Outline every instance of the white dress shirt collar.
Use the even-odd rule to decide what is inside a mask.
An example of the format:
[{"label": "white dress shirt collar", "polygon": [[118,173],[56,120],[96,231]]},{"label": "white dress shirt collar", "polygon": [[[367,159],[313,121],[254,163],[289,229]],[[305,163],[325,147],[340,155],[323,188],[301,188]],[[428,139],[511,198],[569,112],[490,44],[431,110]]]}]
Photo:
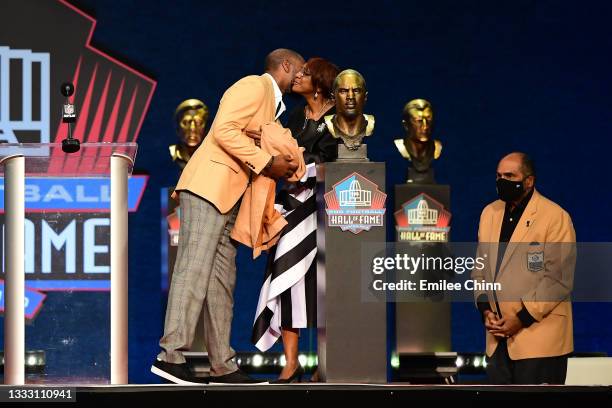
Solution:
[{"label": "white dress shirt collar", "polygon": [[275,112],[280,102],[280,108],[276,114],[275,117],[275,121],[286,109],[286,107],[282,99],[283,94],[278,85],[276,81],[269,73],[265,73],[264,75],[268,77],[271,81],[273,86],[275,99]]}]

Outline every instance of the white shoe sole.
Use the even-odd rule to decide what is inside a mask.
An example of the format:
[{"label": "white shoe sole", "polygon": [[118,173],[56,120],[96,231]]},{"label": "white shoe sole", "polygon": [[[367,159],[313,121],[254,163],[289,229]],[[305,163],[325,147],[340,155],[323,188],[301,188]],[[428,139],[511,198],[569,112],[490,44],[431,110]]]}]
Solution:
[{"label": "white shoe sole", "polygon": [[154,366],[151,366],[151,372],[163,378],[176,384],[185,385],[207,385],[204,383],[199,383],[186,381],[172,375]]}]

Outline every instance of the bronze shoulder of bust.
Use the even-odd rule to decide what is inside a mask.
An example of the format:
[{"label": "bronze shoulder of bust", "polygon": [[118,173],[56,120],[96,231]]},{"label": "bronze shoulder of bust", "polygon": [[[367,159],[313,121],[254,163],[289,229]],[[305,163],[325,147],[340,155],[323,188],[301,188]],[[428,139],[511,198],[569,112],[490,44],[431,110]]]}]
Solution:
[{"label": "bronze shoulder of bust", "polygon": [[[412,160],[411,156],[405,144],[405,139],[394,139],[394,143],[397,149],[402,157],[408,160]],[[436,139],[434,141],[434,154],[433,158],[438,159],[441,155],[443,147],[442,143]]]},{"label": "bronze shoulder of bust", "polygon": [[324,117],[324,121],[330,134],[335,138],[336,138],[340,137],[336,135],[336,131],[335,127],[333,123],[333,119],[334,115],[328,115]]},{"label": "bronze shoulder of bust", "polygon": [[411,160],[411,157],[404,143],[404,139],[394,139],[394,143],[396,147],[402,156],[402,157],[406,159]]},{"label": "bronze shoulder of bust", "polygon": [[367,122],[367,124],[365,132],[365,136],[369,136],[372,135],[375,125],[375,119],[374,115],[368,114],[364,114],[364,116]]},{"label": "bronze shoulder of bust", "polygon": [[443,145],[442,144],[439,140],[434,140],[435,146],[434,155],[434,159],[438,159],[440,157]]},{"label": "bronze shoulder of bust", "polygon": [[328,115],[323,118],[331,135],[336,138],[347,137],[368,136],[372,135],[375,125],[375,116],[368,114],[363,114],[364,121],[362,128],[358,130],[356,135],[351,135],[347,134],[340,129],[335,125],[335,119],[336,115]]}]

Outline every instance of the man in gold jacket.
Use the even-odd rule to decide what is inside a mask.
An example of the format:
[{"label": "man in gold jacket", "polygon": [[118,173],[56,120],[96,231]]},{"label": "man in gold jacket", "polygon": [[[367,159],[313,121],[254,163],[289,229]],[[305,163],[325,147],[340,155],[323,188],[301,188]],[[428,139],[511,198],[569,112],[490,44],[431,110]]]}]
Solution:
[{"label": "man in gold jacket", "polygon": [[472,280],[498,283],[502,287],[495,291],[476,291],[475,296],[486,330],[487,373],[491,384],[564,384],[566,375],[568,355],[573,351],[572,305],[570,301],[576,257],[575,246],[575,232],[569,214],[559,206],[541,195],[534,187],[536,176],[533,162],[526,154],[515,152],[503,157],[497,168],[497,191],[500,199],[486,206],[481,215],[478,234],[480,255],[486,259],[485,268],[472,270]]},{"label": "man in gold jacket", "polygon": [[293,80],[305,61],[297,52],[286,49],[276,49],[265,58],[265,74],[258,76],[248,76],[235,83],[224,94],[208,135],[187,164],[175,189],[182,208],[178,250],[170,288],[163,336],[160,341],[162,351],[152,365],[151,372],[180,385],[200,382],[189,370],[181,351],[191,347],[198,318],[203,309],[205,340],[211,367],[210,383],[243,383],[256,382],[241,371],[234,361],[235,353],[230,346],[230,332],[233,313],[233,294],[236,277],[236,248],[230,237],[243,194],[252,178],[261,174],[274,179],[291,177],[298,166],[293,157],[282,155],[273,156],[259,147],[253,138],[248,136],[252,132],[259,132],[263,124],[276,121],[285,108],[281,95],[290,91]]}]

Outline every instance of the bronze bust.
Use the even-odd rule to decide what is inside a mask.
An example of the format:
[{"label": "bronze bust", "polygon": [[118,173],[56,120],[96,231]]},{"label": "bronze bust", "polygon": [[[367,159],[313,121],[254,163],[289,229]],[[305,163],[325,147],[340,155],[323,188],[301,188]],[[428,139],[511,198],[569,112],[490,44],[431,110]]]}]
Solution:
[{"label": "bronze bust", "polygon": [[431,135],[433,127],[433,110],[431,105],[427,100],[421,99],[415,99],[408,102],[404,107],[402,114],[402,124],[406,133],[404,138],[394,140],[396,146],[402,156],[411,162],[411,167],[408,168],[407,183],[435,184],[434,172],[431,166],[433,160],[437,159],[441,156],[442,145],[440,141],[432,139]]},{"label": "bronze bust", "polygon": [[209,113],[207,106],[201,101],[197,99],[187,99],[179,104],[175,111],[174,117],[177,133],[180,139],[179,143],[169,146],[169,150],[173,161],[179,166],[182,171],[191,156],[200,145],[205,136],[205,129]]},{"label": "bronze bust", "polygon": [[[205,136],[205,129],[209,114],[208,108],[201,100],[195,99],[187,99],[180,103],[175,110],[174,117],[177,135],[179,138],[179,143],[169,146],[169,150],[171,158],[179,167],[182,171],[195,151],[201,144]],[[168,200],[169,205],[167,217],[170,246],[176,247],[178,244],[178,239],[180,220],[179,214],[180,210],[178,203],[174,200]],[[168,192],[172,193],[173,189]]]},{"label": "bronze bust", "polygon": [[342,139],[343,144],[339,144],[338,160],[347,159],[367,160],[367,150],[362,142],[364,137],[369,136],[373,133],[375,122],[374,116],[363,114],[367,93],[365,78],[358,72],[349,68],[339,73],[335,80],[332,88],[336,106],[336,114],[324,117],[326,125],[332,137]]}]

